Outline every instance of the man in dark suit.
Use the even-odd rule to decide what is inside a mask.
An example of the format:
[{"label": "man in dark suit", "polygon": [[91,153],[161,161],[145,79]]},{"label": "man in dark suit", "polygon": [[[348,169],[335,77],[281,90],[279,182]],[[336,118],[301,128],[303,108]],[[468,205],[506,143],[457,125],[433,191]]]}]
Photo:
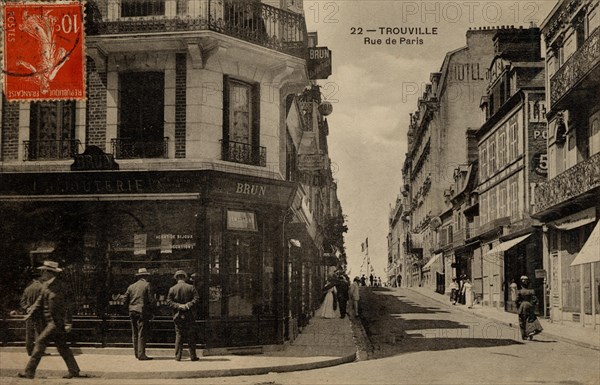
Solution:
[{"label": "man in dark suit", "polygon": [[191,361],[198,361],[199,359],[196,354],[196,345],[197,329],[195,321],[196,308],[199,302],[199,296],[196,288],[192,285],[186,282],[187,275],[183,270],[178,270],[173,277],[177,280],[177,283],[168,290],[167,303],[174,311],[173,319],[175,326],[176,335],[175,346],[175,360],[180,361],[182,357],[183,347],[183,339],[186,338],[190,352]]},{"label": "man in dark suit", "polygon": [[67,365],[68,374],[62,378],[85,377],[80,375],[80,369],[71,351],[67,345],[67,335],[72,329],[71,313],[65,297],[65,287],[57,276],[62,270],[57,262],[51,261],[44,261],[43,265],[37,269],[41,270],[41,279],[44,283],[40,294],[38,298],[28,311],[28,317],[34,316],[34,314],[42,314],[44,323],[44,328],[36,340],[34,349],[27,365],[23,373],[18,373],[18,377],[27,378],[34,378],[37,367],[50,341],[54,341],[58,351]]},{"label": "man in dark suit", "polygon": [[149,360],[153,358],[146,356],[146,343],[149,337],[150,329],[150,322],[153,317],[153,313],[155,305],[155,297],[150,283],[147,279],[150,274],[146,268],[140,268],[137,273],[138,281],[129,286],[124,296],[124,305],[128,305],[129,312],[132,330],[132,339],[135,357],[139,360]]},{"label": "man in dark suit", "polygon": [[[39,312],[34,313],[25,320],[25,325],[26,333],[25,342],[27,354],[31,356],[34,348],[35,340],[40,334],[44,327],[43,318]],[[20,301],[21,308],[28,314],[30,313],[29,308],[36,302],[42,291],[43,285],[38,277],[34,277],[31,283],[25,288]]]},{"label": "man in dark suit", "polygon": [[347,279],[345,275],[341,274],[338,277],[336,284],[337,296],[339,305],[340,313],[340,318],[345,318],[347,311],[347,305],[349,297],[349,284]]}]

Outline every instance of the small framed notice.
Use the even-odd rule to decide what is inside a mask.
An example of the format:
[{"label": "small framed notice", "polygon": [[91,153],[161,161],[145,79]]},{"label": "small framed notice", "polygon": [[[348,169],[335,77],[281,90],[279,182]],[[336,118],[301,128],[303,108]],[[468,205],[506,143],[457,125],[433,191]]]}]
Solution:
[{"label": "small framed notice", "polygon": [[258,231],[255,213],[253,212],[239,211],[231,210],[227,210],[227,229],[230,230],[253,231]]}]

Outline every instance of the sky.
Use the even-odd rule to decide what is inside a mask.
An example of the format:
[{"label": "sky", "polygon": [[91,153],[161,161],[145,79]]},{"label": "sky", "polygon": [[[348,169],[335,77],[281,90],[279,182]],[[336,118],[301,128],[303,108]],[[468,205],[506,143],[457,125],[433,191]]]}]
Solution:
[{"label": "sky", "polygon": [[[345,239],[350,275],[359,275],[365,254],[361,252],[361,244],[368,237],[370,261],[376,276],[381,276],[384,281],[387,262],[387,241],[389,212],[401,190],[402,176],[401,170],[407,148],[406,136],[410,114],[416,110],[418,98],[423,92],[432,72],[438,72],[446,53],[466,45],[466,33],[469,28],[500,26],[529,27],[532,22],[540,26],[557,1],[553,0],[448,1],[356,0],[304,0],[304,9],[308,32],[318,31],[318,46],[326,46],[332,50],[333,70],[328,79],[319,80],[322,96],[333,104],[333,113],[328,117],[329,129],[329,151],[338,188],[338,193],[349,229]],[[386,44],[386,38],[413,37],[394,33],[393,28],[421,27],[422,32],[437,30],[437,35],[422,35],[422,44]],[[365,43],[365,37],[382,40],[380,44]],[[391,27],[391,34],[385,33]]]}]

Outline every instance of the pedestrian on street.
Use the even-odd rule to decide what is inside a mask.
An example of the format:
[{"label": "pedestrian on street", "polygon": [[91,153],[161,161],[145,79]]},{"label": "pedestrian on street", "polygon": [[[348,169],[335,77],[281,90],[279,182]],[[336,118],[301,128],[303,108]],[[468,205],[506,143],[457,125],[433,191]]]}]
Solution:
[{"label": "pedestrian on street", "polygon": [[363,274],[360,279],[361,286],[366,286],[366,278],[364,274]]},{"label": "pedestrian on street", "polygon": [[464,274],[460,276],[460,279],[458,284],[459,286],[458,299],[458,303],[463,304],[465,304],[465,295],[464,284],[466,281],[466,274],[465,276]]},{"label": "pedestrian on street", "polygon": [[150,324],[153,317],[153,313],[155,305],[155,297],[150,283],[147,279],[150,274],[146,268],[139,268],[136,274],[138,280],[127,288],[123,301],[124,305],[128,305],[129,314],[131,322],[132,332],[132,340],[135,357],[139,360],[149,360],[153,358],[146,356],[146,344],[150,334]]},{"label": "pedestrian on street", "polygon": [[465,277],[463,285],[463,289],[462,289],[465,300],[465,304],[469,309],[472,308],[473,304],[473,294],[472,285],[468,277]]},{"label": "pedestrian on street", "polygon": [[457,305],[456,304],[458,297],[458,285],[456,281],[456,278],[452,278],[452,281],[449,286],[450,292],[450,300],[453,305]]},{"label": "pedestrian on street", "polygon": [[353,280],[352,284],[350,284],[349,291],[349,298],[351,302],[353,316],[358,317],[359,310],[358,306],[360,297],[359,289],[359,285],[360,279],[357,275]]},{"label": "pedestrian on street", "polygon": [[373,274],[370,274],[369,279],[371,288],[372,286],[373,288],[373,284],[374,278]]},{"label": "pedestrian on street", "polygon": [[193,285],[186,282],[187,278],[186,272],[182,270],[178,270],[173,276],[178,282],[168,290],[167,303],[174,311],[173,317],[176,335],[175,344],[175,360],[181,361],[183,350],[183,340],[185,339],[189,348],[191,361],[199,361],[196,352],[197,327],[195,318],[196,310],[199,300],[199,295],[196,289]]},{"label": "pedestrian on street", "polygon": [[534,290],[529,288],[529,278],[524,275],[520,277],[521,283],[521,288],[517,293],[516,303],[518,307],[518,311],[519,325],[523,341],[529,338],[529,340],[533,340],[533,336],[540,333],[543,329],[536,316],[535,311],[538,301]]},{"label": "pedestrian on street", "polygon": [[335,284],[332,277],[329,277],[327,283],[323,290],[325,294],[323,301],[320,307],[317,311],[317,315],[322,318],[328,318],[328,319],[340,317],[340,313],[339,308],[337,301],[337,292]]},{"label": "pedestrian on street", "polygon": [[44,327],[43,320],[43,314],[38,311],[34,313],[29,310],[34,304],[42,292],[43,285],[39,278],[40,277],[34,277],[29,285],[25,289],[21,297],[20,305],[25,314],[29,314],[25,321],[25,345],[28,356],[31,356],[34,348],[35,340],[41,333]]},{"label": "pedestrian on street", "polygon": [[80,369],[67,343],[67,334],[72,330],[72,321],[70,307],[67,301],[65,286],[59,278],[59,274],[62,270],[57,262],[47,260],[38,268],[41,272],[41,278],[43,285],[40,294],[33,305],[28,308],[28,318],[39,312],[43,315],[44,328],[36,339],[35,346],[24,372],[18,373],[18,377],[31,379],[35,377],[35,373],[48,344],[53,340],[59,353],[67,365],[68,373],[63,378],[85,377],[80,374]]},{"label": "pedestrian on street", "polygon": [[337,295],[339,305],[340,313],[340,318],[345,318],[347,311],[347,305],[349,297],[349,284],[347,279],[344,274],[340,274],[337,281],[336,285]]}]

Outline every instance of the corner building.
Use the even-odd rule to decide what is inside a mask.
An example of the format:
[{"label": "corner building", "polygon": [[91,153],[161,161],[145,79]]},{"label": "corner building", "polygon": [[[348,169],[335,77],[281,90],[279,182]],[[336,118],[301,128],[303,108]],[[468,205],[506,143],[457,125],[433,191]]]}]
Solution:
[{"label": "corner building", "polygon": [[[8,103],[3,99],[0,184],[2,266],[12,271],[2,312],[15,308],[15,300],[28,280],[24,270],[46,258],[57,258],[66,268],[64,274],[71,287],[76,318],[73,339],[83,344],[102,346],[130,344],[129,319],[120,298],[139,267],[150,269],[159,307],[153,325],[152,343],[172,345],[174,333],[169,309],[165,305],[167,290],[174,282],[171,274],[180,268],[192,275],[202,298],[198,316],[200,339],[208,348],[235,347],[280,344],[290,338],[290,288],[286,223],[291,221],[297,184],[286,179],[285,97],[309,85],[305,61],[307,38],[301,2],[272,2],[224,0],[144,1],[130,0],[99,0],[86,2],[87,101],[70,102]],[[3,323],[2,342],[22,341],[22,320],[9,319]]]}]

